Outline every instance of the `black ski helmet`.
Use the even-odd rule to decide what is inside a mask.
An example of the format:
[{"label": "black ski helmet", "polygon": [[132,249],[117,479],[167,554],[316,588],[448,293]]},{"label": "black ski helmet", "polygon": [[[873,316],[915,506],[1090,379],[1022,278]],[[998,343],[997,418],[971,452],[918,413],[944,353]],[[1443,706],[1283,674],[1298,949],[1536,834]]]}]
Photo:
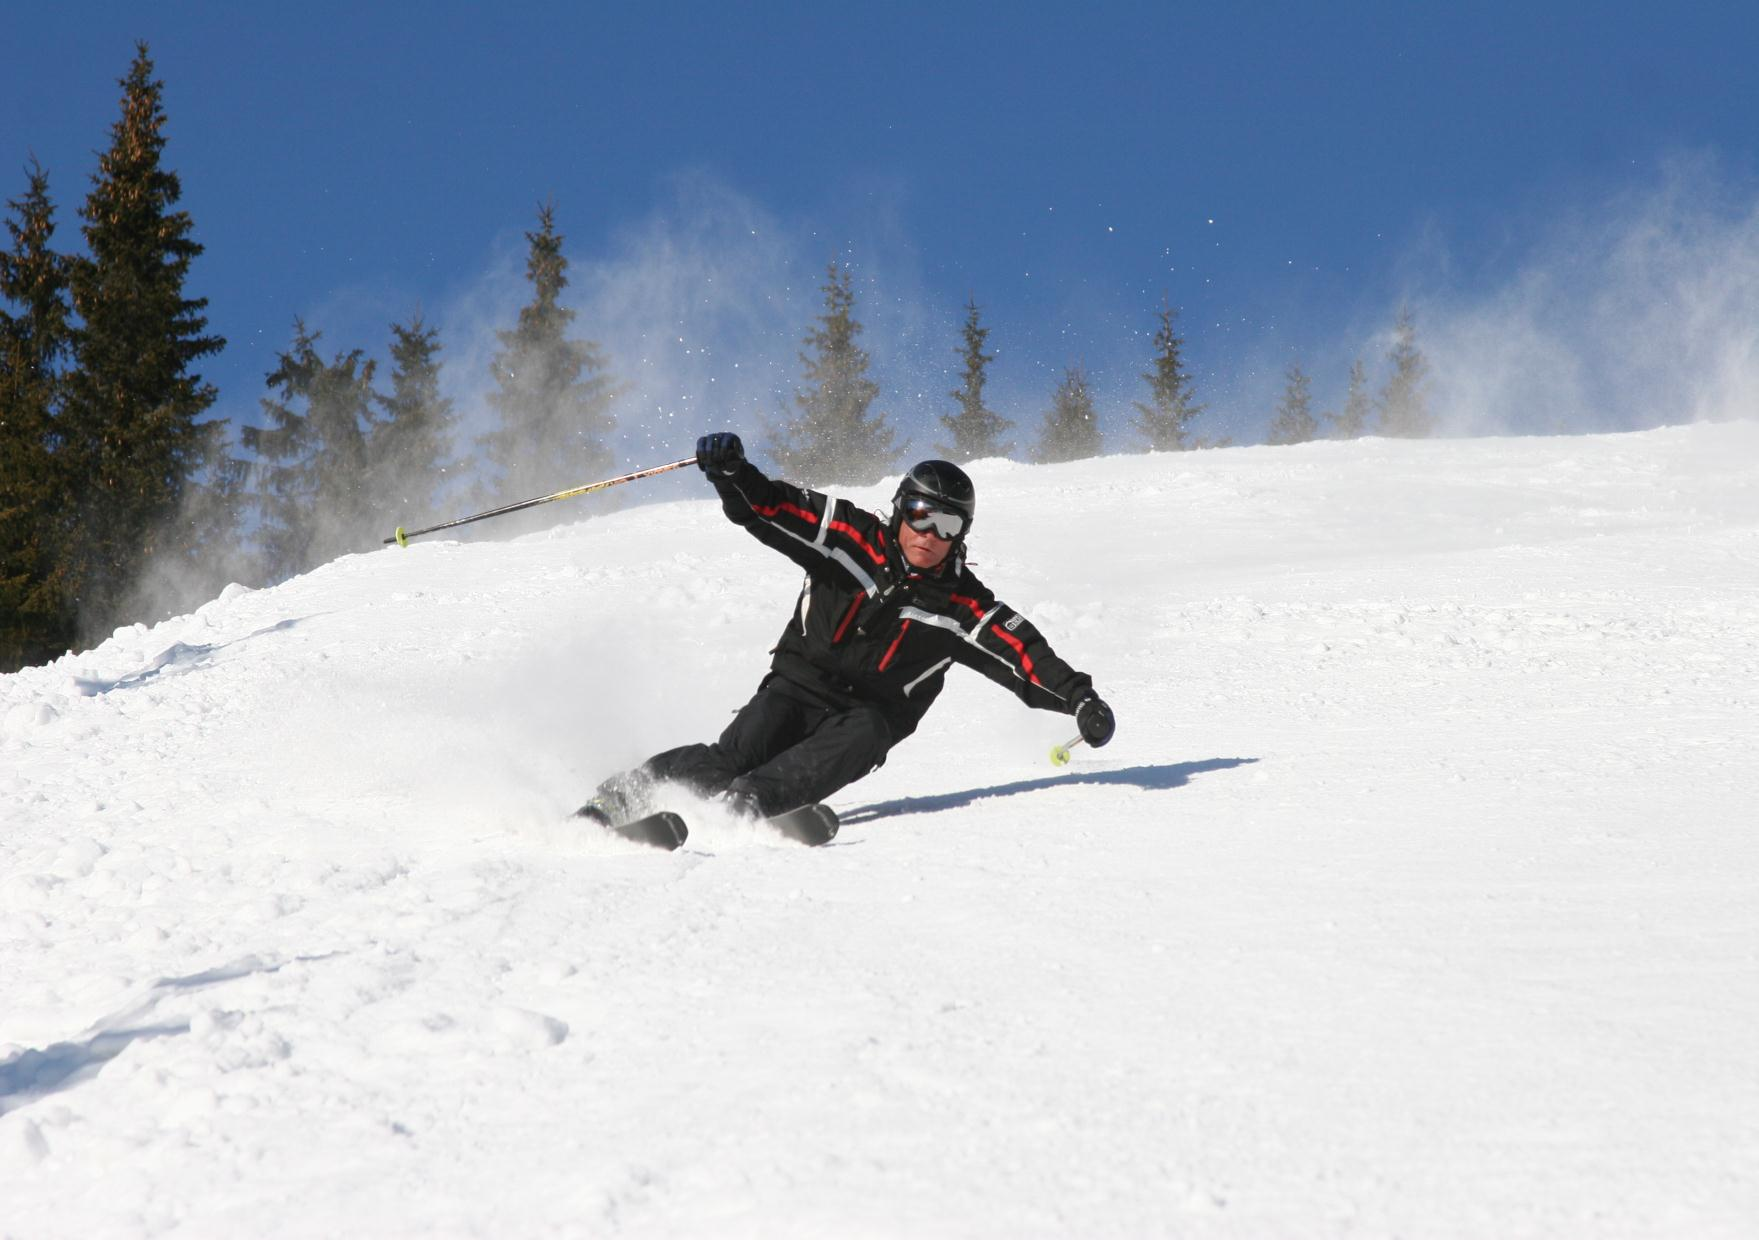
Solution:
[{"label": "black ski helmet", "polygon": [[897,529],[902,520],[901,503],[908,496],[923,496],[940,506],[957,512],[964,517],[964,527],[955,541],[963,542],[975,518],[975,488],[969,476],[957,466],[947,461],[931,459],[919,462],[904,475],[893,497],[892,528]]}]

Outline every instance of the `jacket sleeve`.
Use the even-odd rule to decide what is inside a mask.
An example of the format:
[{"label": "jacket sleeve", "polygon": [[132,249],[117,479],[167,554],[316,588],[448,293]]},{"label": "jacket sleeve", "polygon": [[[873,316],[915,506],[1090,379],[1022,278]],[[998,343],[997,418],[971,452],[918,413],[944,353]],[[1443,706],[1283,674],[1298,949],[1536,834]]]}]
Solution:
[{"label": "jacket sleeve", "polygon": [[1029,706],[1072,714],[1077,701],[1091,688],[1091,677],[1077,671],[1060,658],[1028,618],[994,599],[984,599],[987,604],[957,650],[954,657],[1010,690]]},{"label": "jacket sleeve", "polygon": [[870,596],[878,592],[886,576],[886,533],[877,519],[846,501],[768,477],[747,461],[732,476],[712,478],[727,517],[765,544],[793,560],[815,578],[830,577],[850,581]]}]

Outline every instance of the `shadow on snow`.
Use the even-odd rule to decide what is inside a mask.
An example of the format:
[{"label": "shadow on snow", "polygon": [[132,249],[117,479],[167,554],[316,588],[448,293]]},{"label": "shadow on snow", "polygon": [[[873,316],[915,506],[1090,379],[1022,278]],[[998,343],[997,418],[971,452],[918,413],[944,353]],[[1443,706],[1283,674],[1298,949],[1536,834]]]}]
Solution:
[{"label": "shadow on snow", "polygon": [[161,999],[175,992],[192,990],[257,974],[277,972],[289,963],[322,960],[328,956],[301,956],[292,961],[266,962],[253,955],[232,963],[182,977],[161,978],[152,984],[143,998],[101,1022],[86,1040],[55,1043],[41,1049],[26,1049],[0,1061],[0,1116],[86,1080],[137,1041],[189,1033],[191,1024],[186,1020],[165,1020],[148,1024],[144,1019]]},{"label": "shadow on snow", "polygon": [[181,642],[175,643],[151,660],[146,667],[114,680],[86,677],[74,677],[80,696],[98,696],[120,689],[132,688],[168,672],[188,671],[205,665],[211,656],[221,650],[264,635],[293,628],[311,617],[284,620],[227,642],[192,646]]},{"label": "shadow on snow", "polygon": [[187,1021],[100,1032],[82,1042],[65,1042],[53,1044],[40,1050],[27,1049],[0,1063],[0,1115],[85,1080],[135,1041],[187,1033],[190,1027]]},{"label": "shadow on snow", "polygon": [[1192,776],[1254,763],[1259,759],[1235,757],[1184,763],[1140,766],[1117,769],[1075,772],[941,794],[902,798],[860,806],[840,815],[842,823],[856,823],[898,814],[933,813],[962,808],[983,800],[1039,791],[1061,786],[1080,784],[1132,786],[1151,791],[1165,791],[1185,786]]}]

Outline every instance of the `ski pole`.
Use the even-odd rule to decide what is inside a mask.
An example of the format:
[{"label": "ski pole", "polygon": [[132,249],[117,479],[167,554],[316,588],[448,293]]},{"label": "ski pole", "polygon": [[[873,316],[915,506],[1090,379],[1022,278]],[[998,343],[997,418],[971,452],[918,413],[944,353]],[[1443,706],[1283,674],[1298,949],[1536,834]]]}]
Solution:
[{"label": "ski pole", "polygon": [[550,502],[579,496],[621,484],[646,478],[697,463],[694,455],[674,462],[637,471],[601,481],[518,502],[411,532],[399,526],[393,535],[382,540],[387,545],[394,543],[406,547],[411,538],[526,509]]},{"label": "ski pole", "polygon": [[1070,760],[1070,751],[1076,746],[1084,742],[1084,737],[1078,735],[1066,743],[1053,747],[1050,756],[1053,765],[1059,766],[1066,765]]}]

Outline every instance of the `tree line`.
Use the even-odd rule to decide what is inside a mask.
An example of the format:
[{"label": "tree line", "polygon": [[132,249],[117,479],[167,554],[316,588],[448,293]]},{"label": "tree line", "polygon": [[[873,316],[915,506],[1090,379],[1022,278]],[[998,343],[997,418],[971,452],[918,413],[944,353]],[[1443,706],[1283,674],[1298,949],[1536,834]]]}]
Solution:
[{"label": "tree line", "polygon": [[[458,443],[458,413],[441,391],[443,341],[419,313],[390,327],[387,372],[360,347],[330,350],[301,320],[267,380],[258,422],[231,431],[224,419],[206,416],[218,397],[196,368],[226,344],[207,329],[206,300],[185,293],[191,262],[201,254],[176,174],[163,164],[166,116],[147,46],[141,43],[122,85],[121,111],[79,214],[84,253],[60,252],[48,173],[32,160],[24,196],[8,202],[8,248],[0,254],[0,672],[94,643],[145,608],[143,581],[182,581],[181,606],[197,604],[229,581],[273,583],[365,545],[407,513],[432,513],[447,492],[498,506],[550,489],[557,458],[594,477],[611,471],[619,383],[601,346],[574,333],[575,312],[561,303],[569,269],[552,204],[544,204],[526,240],[529,300],[498,338],[487,402],[496,424],[468,445]],[[802,340],[800,386],[762,431],[772,460],[785,475],[812,484],[872,482],[897,468],[902,451],[871,374],[849,266],[833,258],[822,286],[823,308]],[[1358,359],[1341,412],[1314,414],[1309,376],[1294,365],[1271,426],[1270,443],[1367,434],[1426,435],[1433,430],[1424,401],[1425,363],[1408,310],[1400,315],[1386,388],[1372,399]],[[1179,451],[1225,444],[1196,433],[1202,413],[1172,305],[1162,302],[1132,429],[1148,451]],[[972,298],[955,352],[961,367],[935,450],[957,461],[1016,454],[1012,423],[986,403],[989,330]],[[1092,380],[1079,362],[1064,370],[1025,454],[1044,463],[1099,455],[1103,443]]]}]

